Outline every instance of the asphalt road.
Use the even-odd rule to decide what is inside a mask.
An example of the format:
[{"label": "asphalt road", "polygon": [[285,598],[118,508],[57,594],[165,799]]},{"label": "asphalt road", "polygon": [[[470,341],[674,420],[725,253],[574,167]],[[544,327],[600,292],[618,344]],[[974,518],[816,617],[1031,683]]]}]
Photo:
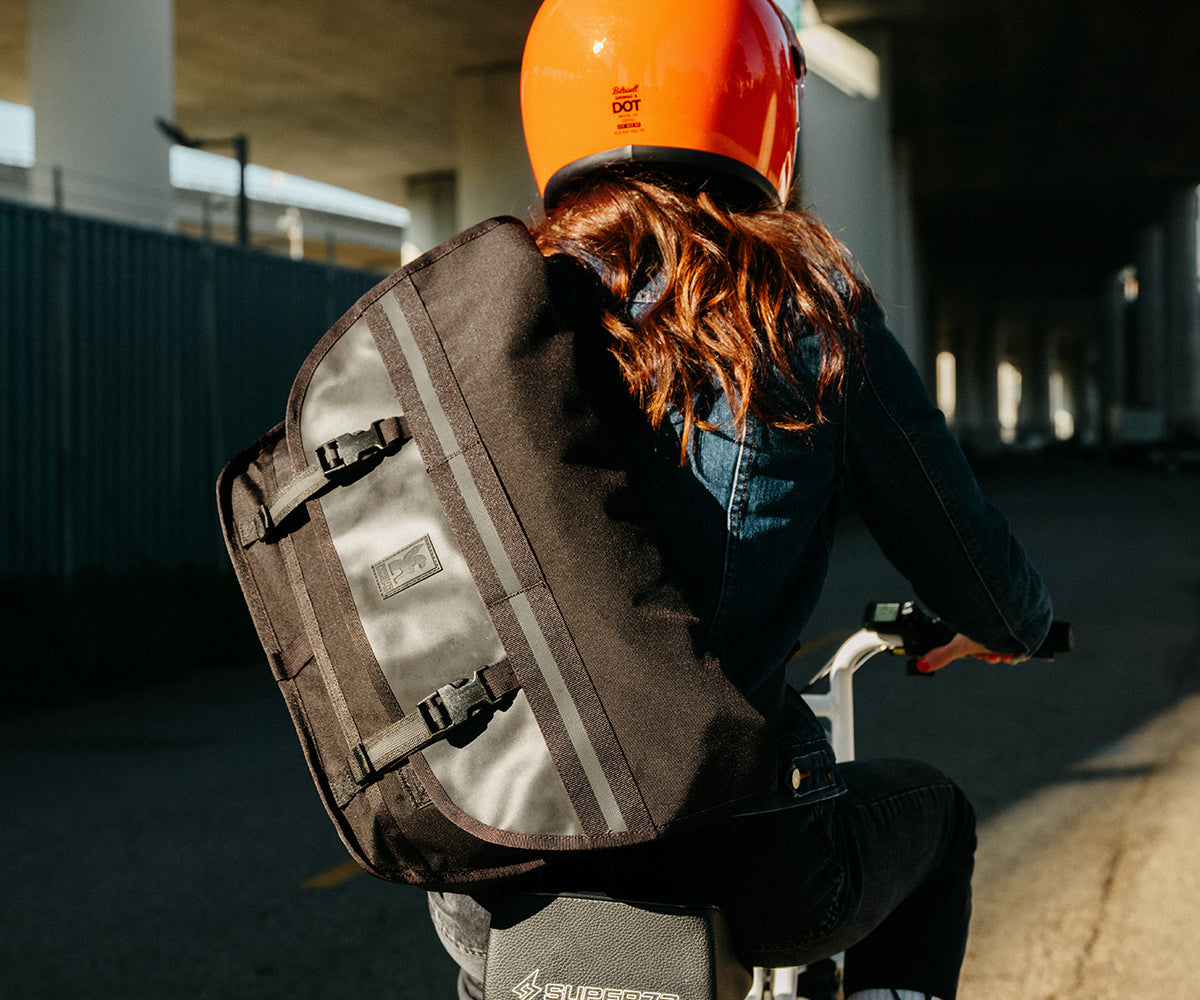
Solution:
[{"label": "asphalt road", "polygon": [[[1057,614],[1075,622],[1079,648],[1051,665],[960,665],[931,679],[907,679],[900,668],[868,667],[857,683],[859,755],[906,754],[938,763],[966,786],[983,816],[975,925],[960,996],[990,1000],[1097,1000],[1104,997],[1194,997],[1200,984],[1193,939],[1200,917],[1200,611],[1200,475],[1107,469],[1075,462],[1041,463],[982,476],[990,495],[1010,518],[1055,593]],[[422,893],[355,874],[314,793],[281,698],[252,655],[245,674],[190,678],[171,686],[0,722],[0,798],[4,803],[0,898],[0,998],[64,998],[453,998],[453,969],[428,926]],[[866,600],[909,596],[851,516],[839,540],[829,587],[805,638],[821,647],[852,626]]]}]

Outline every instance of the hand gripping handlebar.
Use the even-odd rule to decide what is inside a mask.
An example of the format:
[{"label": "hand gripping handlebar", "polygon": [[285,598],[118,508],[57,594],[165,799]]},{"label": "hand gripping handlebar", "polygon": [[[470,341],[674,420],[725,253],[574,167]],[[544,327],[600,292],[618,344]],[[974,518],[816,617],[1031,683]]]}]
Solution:
[{"label": "hand gripping handlebar", "polygon": [[[909,655],[914,661],[934,648],[948,643],[955,634],[953,629],[939,619],[923,611],[912,602],[871,602],[864,611],[863,622],[864,627],[884,637],[893,653]],[[1038,659],[1053,660],[1056,654],[1070,652],[1074,646],[1074,633],[1070,624],[1063,621],[1054,621],[1042,645],[1030,655]]]}]

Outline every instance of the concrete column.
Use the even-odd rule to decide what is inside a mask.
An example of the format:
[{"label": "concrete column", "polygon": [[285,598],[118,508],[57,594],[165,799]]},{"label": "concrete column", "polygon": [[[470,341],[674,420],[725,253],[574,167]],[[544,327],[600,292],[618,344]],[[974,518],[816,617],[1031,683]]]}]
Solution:
[{"label": "concrete column", "polygon": [[[1054,436],[1060,440],[1073,437],[1080,442],[1094,438],[1090,431],[1092,410],[1089,397],[1089,385],[1084,360],[1081,354],[1079,340],[1071,331],[1064,328],[1057,335],[1057,353],[1055,377],[1059,380],[1059,394],[1052,397],[1052,415]],[[1059,410],[1065,410],[1069,417],[1069,424]]]},{"label": "concrete column", "polygon": [[1022,332],[1018,366],[1022,373],[1019,433],[1039,443],[1054,440],[1054,430],[1051,400],[1051,378],[1057,367],[1057,337],[1050,328],[1025,326]]},{"label": "concrete column", "polygon": [[173,202],[169,171],[169,145],[158,132],[154,119],[174,115],[173,8],[171,0],[29,0],[29,93],[35,116],[35,160],[32,189],[35,202],[50,206],[56,199],[56,176],[61,179],[61,202],[67,211],[167,229],[173,229]]},{"label": "concrete column", "polygon": [[1085,422],[1080,426],[1077,415],[1076,436],[1077,441],[1087,447],[1098,447],[1103,445],[1105,438],[1104,407],[1099,382],[1096,376],[1099,366],[1099,358],[1097,346],[1094,340],[1085,340],[1081,346],[1083,350],[1081,366],[1081,387],[1076,396],[1079,401],[1079,412],[1085,416]]},{"label": "concrete column", "polygon": [[[809,208],[847,246],[862,267],[885,308],[890,326],[903,346],[919,363],[925,353],[912,311],[915,295],[906,280],[912,277],[912,262],[904,259],[897,239],[912,239],[905,163],[896,161],[892,144],[886,66],[881,75],[882,94],[874,98],[845,92],[815,72],[809,72],[801,112],[799,170],[802,206]],[[880,52],[884,47],[877,37],[872,48]]]},{"label": "concrete column", "polygon": [[1166,327],[1164,341],[1166,369],[1166,413],[1168,427],[1174,431],[1194,435],[1200,433],[1200,300],[1197,289],[1197,190],[1190,187],[1174,194],[1170,200],[1164,233],[1165,251],[1165,309]]},{"label": "concrete column", "polygon": [[1136,257],[1137,297],[1133,305],[1131,335],[1127,340],[1127,400],[1119,411],[1115,439],[1118,444],[1135,447],[1155,444],[1164,438],[1168,381],[1165,339],[1166,322],[1165,303],[1165,245],[1162,225],[1144,227],[1137,235]]},{"label": "concrete column", "polygon": [[1065,396],[1073,417],[1075,442],[1085,447],[1097,447],[1102,443],[1104,418],[1100,360],[1103,349],[1097,341],[1106,334],[1097,332],[1104,322],[1097,311],[1092,310],[1090,320],[1080,325],[1073,325],[1066,329],[1059,344],[1059,367],[1065,382]]},{"label": "concrete column", "polygon": [[409,176],[406,180],[407,193],[405,204],[411,214],[410,223],[406,229],[402,255],[403,262],[407,263],[453,236],[459,231],[457,214],[457,176],[452,170]]},{"label": "concrete column", "polygon": [[1105,443],[1111,445],[1119,443],[1122,410],[1128,402],[1127,379],[1126,319],[1127,305],[1124,279],[1121,273],[1113,273],[1103,284],[1098,296],[1098,381],[1099,403],[1103,421],[1102,430]]},{"label": "concrete column", "polygon": [[[959,369],[963,362],[962,338],[957,319],[942,309],[937,318],[931,353],[934,357],[932,378],[928,383],[930,393],[945,416],[949,426],[957,435],[959,423],[958,405],[962,380]],[[952,360],[944,369],[940,363],[943,352]]]},{"label": "concrete column", "polygon": [[527,219],[541,205],[525,146],[519,104],[519,67],[516,63],[465,69],[455,79],[455,116],[458,186],[457,200],[458,228],[463,229],[493,216],[506,215]]},{"label": "concrete column", "polygon": [[1132,361],[1134,366],[1136,403],[1141,407],[1158,409],[1163,407],[1166,399],[1165,344],[1165,287],[1164,234],[1162,226],[1145,227],[1137,236],[1137,266],[1138,296],[1135,309],[1136,323],[1136,341]]},{"label": "concrete column", "polygon": [[1063,440],[1073,438],[1080,443],[1095,443],[1095,394],[1090,376],[1087,339],[1074,324],[1063,323],[1054,327],[1050,335],[1053,351],[1050,361],[1052,366],[1049,398],[1052,439]]},{"label": "concrete column", "polygon": [[1009,316],[997,318],[991,329],[995,354],[997,393],[997,419],[1001,441],[1007,445],[1016,444],[1024,428],[1024,413],[1028,411],[1025,383],[1028,369],[1027,352],[1027,327]]},{"label": "concrete column", "polygon": [[936,357],[938,348],[931,333],[926,298],[926,282],[917,231],[912,196],[911,156],[907,146],[896,147],[894,160],[892,202],[895,207],[894,227],[889,240],[892,255],[890,269],[894,277],[895,298],[888,313],[889,323],[899,340],[903,343],[931,389],[936,383]]},{"label": "concrete column", "polygon": [[1000,346],[994,330],[977,316],[963,317],[958,345],[957,370],[956,431],[963,445],[984,455],[994,453],[1000,445],[997,372],[1000,359]]}]

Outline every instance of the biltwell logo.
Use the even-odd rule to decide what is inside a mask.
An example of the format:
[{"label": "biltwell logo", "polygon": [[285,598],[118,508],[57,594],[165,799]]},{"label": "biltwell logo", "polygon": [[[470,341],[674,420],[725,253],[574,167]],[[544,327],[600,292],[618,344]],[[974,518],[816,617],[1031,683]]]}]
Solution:
[{"label": "biltwell logo", "polygon": [[618,987],[610,987],[552,982],[539,985],[537,981],[541,969],[536,969],[510,990],[521,1000],[680,1000],[678,994]]},{"label": "biltwell logo", "polygon": [[620,132],[624,130],[640,130],[644,127],[641,120],[642,110],[641,105],[643,99],[639,92],[639,83],[631,86],[613,86],[611,94],[611,107],[612,113],[616,118],[616,131]]},{"label": "biltwell logo", "polygon": [[639,85],[628,87],[613,86],[612,91],[612,110],[614,114],[634,112],[640,108],[641,99],[638,93]]},{"label": "biltwell logo", "polygon": [[426,535],[371,567],[382,597],[387,599],[439,572],[442,568],[430,538]]}]

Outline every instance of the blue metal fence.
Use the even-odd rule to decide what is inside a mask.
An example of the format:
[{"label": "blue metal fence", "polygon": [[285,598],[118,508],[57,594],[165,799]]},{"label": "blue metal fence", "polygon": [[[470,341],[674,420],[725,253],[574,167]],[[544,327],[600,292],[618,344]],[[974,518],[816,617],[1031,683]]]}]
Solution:
[{"label": "blue metal fence", "polygon": [[215,514],[213,483],[224,461],[281,419],[292,378],[316,339],[381,275],[315,263],[0,202],[0,560],[0,576],[64,576],[95,569],[118,572],[144,568],[211,567],[226,564]]}]

